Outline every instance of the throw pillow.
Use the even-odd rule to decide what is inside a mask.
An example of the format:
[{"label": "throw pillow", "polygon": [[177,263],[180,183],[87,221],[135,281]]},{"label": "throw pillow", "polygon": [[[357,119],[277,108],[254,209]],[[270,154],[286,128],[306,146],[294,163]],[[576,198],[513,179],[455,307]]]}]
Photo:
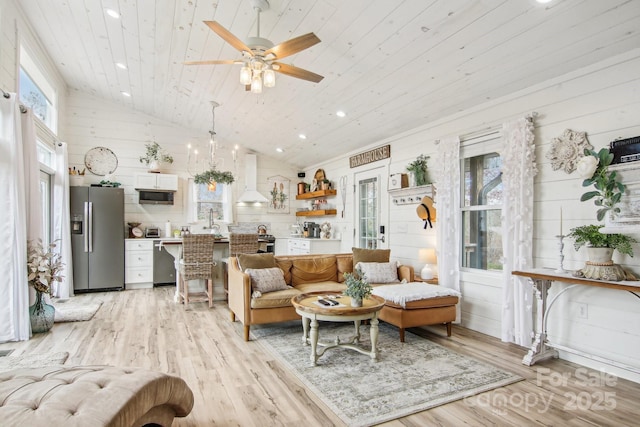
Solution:
[{"label": "throw pillow", "polygon": [[358,268],[359,266],[368,282],[377,284],[398,282],[397,267],[397,262],[386,262],[382,263],[376,262],[361,262],[355,266]]},{"label": "throw pillow", "polygon": [[273,253],[258,253],[254,254],[238,254],[238,262],[241,269],[244,273],[248,269],[253,269],[272,268],[277,266]]},{"label": "throw pillow", "polygon": [[361,262],[389,262],[390,258],[390,249],[366,249],[352,247],[353,257],[353,264],[354,266]]},{"label": "throw pillow", "polygon": [[249,268],[244,271],[251,277],[252,290],[261,294],[275,291],[289,289],[290,287],[285,283],[283,274],[281,269],[277,267],[265,268],[255,269]]}]

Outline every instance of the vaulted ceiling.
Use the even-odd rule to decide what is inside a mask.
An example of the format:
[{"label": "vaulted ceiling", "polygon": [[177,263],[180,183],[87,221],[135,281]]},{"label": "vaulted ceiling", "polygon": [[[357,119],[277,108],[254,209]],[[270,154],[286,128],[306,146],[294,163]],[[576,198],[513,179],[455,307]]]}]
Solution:
[{"label": "vaulted ceiling", "polygon": [[[282,156],[283,160],[302,168],[349,151],[640,46],[640,0],[555,0],[543,6],[532,0],[269,0],[270,9],[261,14],[261,36],[277,43],[313,31],[323,42],[281,61],[325,76],[321,83],[313,83],[278,74],[276,88],[265,88],[260,96],[246,91],[239,81],[239,65],[185,66],[183,61],[213,59],[239,59],[242,55],[202,23],[213,19],[241,39],[257,35],[256,16],[250,0],[30,0],[18,2],[71,89],[83,91],[206,134],[211,127],[211,100],[222,105],[216,109],[216,132],[221,143],[229,147],[235,144],[271,156]],[[121,13],[121,19],[112,19],[104,13],[108,7]],[[343,119],[336,116],[337,109],[347,112]],[[117,62],[126,64],[126,71],[115,66]],[[131,93],[131,98],[122,97],[122,90]],[[300,132],[308,136],[306,140],[299,139]],[[286,151],[277,155],[276,146]]]}]

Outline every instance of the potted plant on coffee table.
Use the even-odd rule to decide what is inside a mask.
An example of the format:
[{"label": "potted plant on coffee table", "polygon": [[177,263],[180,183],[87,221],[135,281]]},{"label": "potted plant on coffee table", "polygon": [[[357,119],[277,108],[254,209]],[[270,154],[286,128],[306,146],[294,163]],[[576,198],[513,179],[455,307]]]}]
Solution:
[{"label": "potted plant on coffee table", "polygon": [[614,250],[618,250],[619,253],[633,257],[633,252],[632,243],[638,243],[635,239],[629,236],[622,234],[604,234],[599,231],[604,225],[591,224],[577,227],[571,229],[568,237],[574,239],[574,247],[576,251],[586,245],[588,253],[588,259],[584,269],[578,271],[583,277],[597,279],[619,281],[625,278],[626,274],[621,267],[613,263],[612,258]]},{"label": "potted plant on coffee table", "polygon": [[358,267],[354,273],[344,273],[346,289],[343,293],[351,298],[351,305],[354,307],[361,307],[364,299],[368,298],[371,294],[373,289],[366,279],[362,270]]}]

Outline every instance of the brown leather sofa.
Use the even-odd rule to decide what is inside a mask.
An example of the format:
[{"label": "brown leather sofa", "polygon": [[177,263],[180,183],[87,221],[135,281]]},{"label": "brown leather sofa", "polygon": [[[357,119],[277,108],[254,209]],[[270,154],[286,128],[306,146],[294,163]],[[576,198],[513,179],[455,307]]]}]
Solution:
[{"label": "brown leather sofa", "polygon": [[[353,254],[324,254],[322,255],[297,255],[275,256],[276,265],[283,271],[286,284],[292,286],[292,289],[280,290],[263,294],[259,297],[252,297],[251,277],[240,269],[238,258],[234,257],[229,258],[228,282],[228,303],[231,314],[231,321],[240,320],[244,327],[244,340],[249,341],[250,325],[264,324],[288,321],[300,319],[291,303],[291,298],[302,293],[315,292],[342,292],[346,287],[344,283],[344,273],[353,272]],[[414,278],[414,269],[410,266],[399,266],[398,271],[398,279],[412,282]]]}]

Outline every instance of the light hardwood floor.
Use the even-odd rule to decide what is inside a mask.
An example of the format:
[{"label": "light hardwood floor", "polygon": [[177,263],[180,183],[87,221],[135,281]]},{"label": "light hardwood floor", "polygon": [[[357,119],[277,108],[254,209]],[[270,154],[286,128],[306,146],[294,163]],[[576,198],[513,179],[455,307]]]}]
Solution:
[{"label": "light hardwood floor", "polygon": [[[205,303],[194,303],[185,308],[172,302],[173,287],[142,290],[86,294],[75,297],[90,301],[103,301],[103,306],[90,322],[55,323],[50,333],[36,335],[27,342],[0,344],[0,349],[14,349],[13,355],[67,351],[71,355],[65,364],[102,364],[143,367],[178,375],[188,383],[195,395],[195,407],[189,416],[175,421],[173,426],[340,426],[344,424],[256,341],[243,342],[241,324],[230,322],[226,303],[217,301],[211,310]],[[452,338],[447,338],[443,327],[432,330],[414,329],[421,335],[456,351],[499,366],[524,377],[523,381],[464,400],[454,402],[384,424],[388,426],[508,426],[544,425],[549,426],[638,426],[640,421],[637,403],[640,397],[640,384],[620,379],[603,379],[599,373],[561,360],[554,360],[530,367],[520,364],[525,350],[517,346],[503,343],[497,339],[459,327],[454,327]],[[368,369],[371,365],[365,362],[362,369]],[[408,333],[407,340],[417,339]]]}]

